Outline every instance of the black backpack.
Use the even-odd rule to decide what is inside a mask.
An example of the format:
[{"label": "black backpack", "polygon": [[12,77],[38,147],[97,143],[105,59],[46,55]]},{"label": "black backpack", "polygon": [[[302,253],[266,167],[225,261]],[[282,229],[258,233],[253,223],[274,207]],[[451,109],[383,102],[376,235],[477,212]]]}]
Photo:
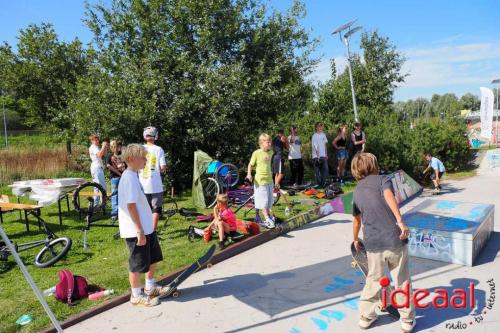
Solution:
[{"label": "black backpack", "polygon": [[332,199],[336,197],[338,195],[343,193],[343,191],[339,185],[335,184],[331,184],[325,189],[326,198],[331,200]]}]

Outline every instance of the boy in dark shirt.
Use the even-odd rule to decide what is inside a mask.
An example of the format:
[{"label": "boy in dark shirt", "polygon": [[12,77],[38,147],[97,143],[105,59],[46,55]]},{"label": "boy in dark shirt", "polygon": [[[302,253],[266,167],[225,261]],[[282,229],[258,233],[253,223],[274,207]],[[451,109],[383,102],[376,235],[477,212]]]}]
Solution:
[{"label": "boy in dark shirt", "polygon": [[281,181],[282,181],[285,175],[285,171],[284,150],[289,148],[287,139],[284,134],[284,130],[280,129],[277,133],[277,135],[272,141],[273,156],[272,159],[272,172],[273,174],[275,187],[279,189],[281,185]]},{"label": "boy in dark shirt", "polygon": [[118,214],[118,187],[121,176],[127,167],[125,163],[121,157],[122,143],[118,140],[113,140],[110,142],[110,146],[112,153],[108,157],[106,161],[106,166],[110,173],[111,189],[111,202],[112,204],[111,219],[113,222],[117,220]]},{"label": "boy in dark shirt", "polygon": [[[359,326],[363,329],[369,328],[377,318],[375,310],[381,300],[381,287],[379,281],[384,274],[384,267],[386,262],[391,273],[395,288],[402,289],[409,283],[411,288],[408,251],[406,243],[410,231],[403,221],[394,194],[392,183],[388,177],[379,175],[379,167],[376,157],[369,153],[359,153],[353,158],[351,166],[353,176],[359,181],[353,195],[353,237],[356,248],[360,250],[361,246],[359,237],[359,232],[362,224],[364,238],[363,243],[367,252],[368,264],[368,274],[366,278],[366,283],[360,298],[360,315]],[[399,309],[401,321],[402,332],[411,332],[416,323],[414,305],[410,301],[410,306]],[[396,299],[399,305],[404,303],[404,295],[397,294]]]}]

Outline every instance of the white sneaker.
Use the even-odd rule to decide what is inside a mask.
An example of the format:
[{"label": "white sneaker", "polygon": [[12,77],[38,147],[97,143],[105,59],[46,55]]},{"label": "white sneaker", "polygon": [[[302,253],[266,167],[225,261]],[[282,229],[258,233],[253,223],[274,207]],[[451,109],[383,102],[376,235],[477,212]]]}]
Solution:
[{"label": "white sneaker", "polygon": [[273,220],[271,218],[267,218],[265,221],[265,224],[267,228],[271,229],[275,228],[275,224]]},{"label": "white sneaker", "polygon": [[401,321],[401,328],[404,333],[408,333],[412,332],[412,331],[416,325],[416,319],[415,319],[411,322],[409,322]]},{"label": "white sneaker", "polygon": [[130,301],[131,304],[135,306],[150,307],[155,306],[160,304],[159,298],[157,297],[150,297],[142,293],[139,297],[135,297],[131,296]]},{"label": "white sneaker", "polygon": [[379,317],[375,317],[370,319],[363,316],[361,316],[358,324],[360,328],[364,330],[370,328],[370,327],[378,318]]}]

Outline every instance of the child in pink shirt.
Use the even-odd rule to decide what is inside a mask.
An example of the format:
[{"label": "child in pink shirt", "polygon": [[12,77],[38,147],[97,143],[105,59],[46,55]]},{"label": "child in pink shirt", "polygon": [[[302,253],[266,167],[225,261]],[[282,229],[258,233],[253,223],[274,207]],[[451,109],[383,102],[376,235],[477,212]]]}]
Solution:
[{"label": "child in pink shirt", "polygon": [[215,226],[219,233],[219,247],[221,250],[225,248],[224,241],[225,235],[237,230],[236,216],[232,210],[228,206],[228,196],[225,194],[219,194],[217,198],[217,203],[214,209],[213,216],[214,214],[214,220],[209,224],[205,230],[211,230],[211,228]]}]

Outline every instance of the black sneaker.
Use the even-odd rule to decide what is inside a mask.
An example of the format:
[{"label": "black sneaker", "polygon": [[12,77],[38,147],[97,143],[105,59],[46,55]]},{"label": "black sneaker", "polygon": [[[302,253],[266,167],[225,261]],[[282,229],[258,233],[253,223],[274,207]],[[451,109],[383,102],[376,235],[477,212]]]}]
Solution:
[{"label": "black sneaker", "polygon": [[224,242],[219,241],[219,250],[224,250],[225,248]]}]

